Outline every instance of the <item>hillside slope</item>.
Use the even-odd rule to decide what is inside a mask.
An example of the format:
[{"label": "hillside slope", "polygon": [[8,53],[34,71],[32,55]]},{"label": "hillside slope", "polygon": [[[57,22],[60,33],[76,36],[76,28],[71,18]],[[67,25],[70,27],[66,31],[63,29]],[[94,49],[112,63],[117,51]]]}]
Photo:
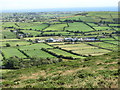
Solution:
[{"label": "hillside slope", "polygon": [[30,87],[39,88],[118,88],[118,65],[117,65],[119,57],[118,56],[118,52],[112,52],[107,54],[99,56],[89,57],[83,60],[75,60],[62,62],[55,64],[44,65],[31,67],[32,68],[21,69],[4,73],[2,77],[3,79],[2,87],[5,88],[10,88],[8,87],[15,88],[32,88]]}]

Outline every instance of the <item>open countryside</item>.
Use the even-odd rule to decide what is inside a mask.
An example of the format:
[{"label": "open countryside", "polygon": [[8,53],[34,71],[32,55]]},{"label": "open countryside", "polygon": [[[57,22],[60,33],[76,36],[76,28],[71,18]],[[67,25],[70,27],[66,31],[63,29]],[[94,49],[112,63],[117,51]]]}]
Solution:
[{"label": "open countryside", "polygon": [[0,25],[2,32],[0,32],[1,43],[0,47],[2,48],[0,55],[0,60],[2,61],[1,66],[1,72],[3,72],[1,87],[6,88],[118,88],[118,82],[117,84],[118,74],[117,61],[119,57],[117,53],[118,53],[120,32],[119,33],[120,24],[118,21],[118,13],[110,11],[92,12],[81,12],[77,11],[69,12],[59,12],[35,12],[29,13],[31,12],[23,13],[4,13],[1,16],[2,19],[0,19],[3,23]]}]

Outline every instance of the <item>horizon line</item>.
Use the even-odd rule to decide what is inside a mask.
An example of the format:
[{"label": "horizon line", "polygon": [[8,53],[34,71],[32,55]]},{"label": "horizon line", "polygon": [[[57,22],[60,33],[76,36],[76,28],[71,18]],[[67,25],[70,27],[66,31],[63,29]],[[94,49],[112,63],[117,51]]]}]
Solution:
[{"label": "horizon line", "polygon": [[[39,10],[37,12],[47,12],[48,11],[49,12],[49,11],[65,11],[65,10],[68,10],[68,11],[118,11],[118,7],[115,6],[110,6],[109,8],[107,5],[106,7],[61,7],[61,8],[32,8],[30,9],[30,8],[29,9],[26,8],[26,9],[4,9],[4,10],[1,10],[1,12],[36,12],[36,10]],[[70,10],[70,9],[77,9],[77,10]],[[89,10],[94,8],[94,10]],[[87,9],[87,10],[82,10],[82,9]],[[111,10],[111,8],[115,10]],[[102,9],[102,10],[98,10],[98,9]],[[64,10],[62,10],[63,8]],[[79,8],[80,10],[78,10]],[[105,10],[103,10],[104,8]],[[61,10],[60,9],[61,9]],[[33,11],[32,11],[33,10]]]}]

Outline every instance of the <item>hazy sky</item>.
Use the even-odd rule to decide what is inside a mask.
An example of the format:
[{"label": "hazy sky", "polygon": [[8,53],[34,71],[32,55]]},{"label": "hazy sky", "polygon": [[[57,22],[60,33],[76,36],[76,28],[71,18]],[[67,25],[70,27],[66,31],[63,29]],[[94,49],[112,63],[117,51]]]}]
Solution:
[{"label": "hazy sky", "polygon": [[120,0],[0,0],[0,3],[1,9],[5,10],[12,9],[33,9],[48,8],[62,8],[77,7],[109,7],[118,6],[118,1]]}]

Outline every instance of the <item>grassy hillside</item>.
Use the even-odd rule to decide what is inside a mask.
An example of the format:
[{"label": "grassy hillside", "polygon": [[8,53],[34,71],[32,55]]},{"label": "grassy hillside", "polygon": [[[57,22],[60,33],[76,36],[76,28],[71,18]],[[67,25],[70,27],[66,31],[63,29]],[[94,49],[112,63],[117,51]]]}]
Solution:
[{"label": "grassy hillside", "polygon": [[117,65],[119,57],[118,56],[118,52],[110,52],[110,53],[99,56],[94,56],[88,57],[84,59],[72,60],[62,62],[54,64],[43,65],[39,66],[35,66],[30,68],[15,70],[4,72],[2,77],[3,79],[3,83],[1,84],[3,88],[10,88],[8,87],[15,88],[32,88],[30,87],[39,88],[118,88],[118,69],[118,65]]}]

